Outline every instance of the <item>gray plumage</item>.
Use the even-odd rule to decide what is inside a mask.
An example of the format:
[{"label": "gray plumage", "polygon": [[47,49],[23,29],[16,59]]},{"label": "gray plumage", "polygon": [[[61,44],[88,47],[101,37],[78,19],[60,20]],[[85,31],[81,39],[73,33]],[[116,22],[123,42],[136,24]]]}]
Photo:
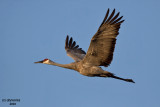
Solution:
[{"label": "gray plumage", "polygon": [[135,82],[131,79],[126,79],[115,76],[114,74],[104,70],[99,66],[103,66],[108,67],[110,64],[113,58],[113,55],[116,42],[116,38],[119,33],[119,29],[122,22],[123,24],[124,20],[121,20],[123,16],[119,17],[119,11],[115,16],[115,8],[109,16],[109,9],[108,9],[105,17],[100,26],[98,30],[92,38],[91,41],[90,45],[88,49],[87,53],[81,48],[78,47],[80,46],[75,44],[77,43],[73,40],[72,36],[70,39],[68,35],[67,35],[65,43],[65,49],[67,53],[67,55],[74,59],[75,61],[75,62],[68,64],[62,64],[56,63],[52,61],[49,59],[45,59],[41,61],[35,62],[36,63],[41,63],[58,66],[61,67],[75,70],[79,72],[81,74],[86,76],[95,77],[109,77],[122,80],[129,82]]}]

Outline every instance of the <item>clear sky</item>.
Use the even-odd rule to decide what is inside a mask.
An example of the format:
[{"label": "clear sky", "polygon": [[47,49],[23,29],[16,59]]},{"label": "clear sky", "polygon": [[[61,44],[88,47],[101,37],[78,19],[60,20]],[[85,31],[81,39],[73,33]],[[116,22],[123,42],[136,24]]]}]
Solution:
[{"label": "clear sky", "polygon": [[[159,33],[160,29],[159,24],[160,14],[160,0],[80,0],[0,0],[0,69],[0,107],[11,107],[8,102],[3,102],[2,99],[20,99],[20,102],[17,102],[15,107],[160,107],[160,77],[159,79],[160,71],[159,67],[160,65],[160,43],[159,45],[160,35]],[[77,72],[72,70],[41,64],[34,64],[33,62],[48,58],[59,63],[66,64],[74,61],[71,58],[67,56],[64,47],[64,42],[67,34],[73,37],[74,40],[86,51],[87,51],[91,39],[97,30],[103,19],[108,8],[112,10],[115,8],[117,12],[122,12],[119,14],[124,16],[125,21],[121,26],[120,33],[117,39],[113,62],[109,67],[104,69],[109,71],[121,77],[127,78],[131,78],[136,82],[135,84],[109,78],[87,77],[81,75]]]}]

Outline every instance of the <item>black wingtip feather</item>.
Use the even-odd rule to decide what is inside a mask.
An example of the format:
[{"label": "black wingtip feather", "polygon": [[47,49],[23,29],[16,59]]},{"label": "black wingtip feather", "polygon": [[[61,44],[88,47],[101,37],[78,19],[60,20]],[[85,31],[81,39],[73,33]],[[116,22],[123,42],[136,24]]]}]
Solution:
[{"label": "black wingtip feather", "polygon": [[76,42],[74,40],[71,46],[72,49],[76,44]]},{"label": "black wingtip feather", "polygon": [[69,36],[67,35],[65,42],[65,49],[68,48],[68,42]]},{"label": "black wingtip feather", "polygon": [[72,40],[72,36],[69,41],[69,48],[71,48],[73,39]]},{"label": "black wingtip feather", "polygon": [[104,19],[101,24],[99,28],[103,25],[108,17],[110,9],[108,8],[107,12]]},{"label": "black wingtip feather", "polygon": [[119,22],[116,24],[120,24],[124,22],[126,20],[123,20]]},{"label": "black wingtip feather", "polygon": [[79,45],[78,45],[74,47],[75,49],[79,47]]},{"label": "black wingtip feather", "polygon": [[114,15],[115,13],[115,9],[114,9],[109,17],[106,22],[106,23],[110,22],[110,21]]},{"label": "black wingtip feather", "polygon": [[123,17],[122,15],[121,17],[120,17],[112,22],[111,24],[114,24],[119,22]]}]

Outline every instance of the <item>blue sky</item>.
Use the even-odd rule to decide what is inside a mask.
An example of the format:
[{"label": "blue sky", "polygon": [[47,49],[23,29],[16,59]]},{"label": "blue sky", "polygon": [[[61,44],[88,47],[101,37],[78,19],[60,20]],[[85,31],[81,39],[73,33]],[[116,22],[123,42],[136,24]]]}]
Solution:
[{"label": "blue sky", "polygon": [[[107,0],[30,0],[0,0],[0,47],[1,51],[0,58],[1,59],[0,64],[0,107],[10,107],[9,102],[2,102],[2,99],[20,99],[21,101],[16,103],[16,107],[107,107],[156,107],[160,106],[160,88],[159,79],[160,71],[159,66],[160,54],[159,41],[160,37],[159,35],[160,1],[156,0]],[[74,61],[67,56],[64,47],[65,38],[67,34],[73,37],[73,38],[86,52],[89,46],[90,40],[97,30],[103,19],[108,8],[112,10],[115,8],[117,12],[122,12],[119,14],[124,16],[125,21],[121,26],[120,33],[117,39],[113,62],[109,67],[104,69],[109,71],[121,77],[128,78],[132,78],[136,83],[134,84],[108,78],[102,78],[94,77],[96,78],[86,77],[81,75],[75,71],[48,65],[40,64],[34,64],[33,62],[48,58],[59,63],[66,64]]]}]

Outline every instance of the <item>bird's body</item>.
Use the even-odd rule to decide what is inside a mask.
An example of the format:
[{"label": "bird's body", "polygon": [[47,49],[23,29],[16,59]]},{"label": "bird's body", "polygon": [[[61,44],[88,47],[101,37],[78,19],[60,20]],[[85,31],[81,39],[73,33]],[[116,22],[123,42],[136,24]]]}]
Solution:
[{"label": "bird's body", "polygon": [[78,44],[77,46],[75,40],[74,42],[71,36],[70,40],[68,35],[66,38],[65,45],[65,49],[67,53],[67,55],[74,59],[75,61],[75,62],[68,64],[62,64],[56,63],[52,61],[49,59],[45,59],[41,61],[34,63],[42,63],[46,64],[53,65],[74,70],[79,72],[80,74],[91,77],[111,77],[117,79],[123,80],[129,82],[135,82],[131,79],[126,79],[118,77],[111,73],[102,69],[100,66],[103,66],[108,67],[110,64],[113,58],[113,54],[116,42],[116,38],[119,33],[119,31],[118,33],[121,24],[125,20],[121,20],[123,16],[122,16],[118,18],[119,14],[119,11],[114,17],[115,12],[115,8],[109,17],[109,8],[104,19],[98,30],[94,36],[92,37],[90,45],[88,50],[87,53],[80,48]]},{"label": "bird's body", "polygon": [[80,61],[77,65],[76,63],[76,67],[77,69],[76,70],[81,74],[87,76],[93,77],[94,76],[98,76],[99,74],[99,76],[103,74],[104,72],[103,68],[102,70],[101,67],[97,66],[92,66],[84,64],[83,65]]}]

